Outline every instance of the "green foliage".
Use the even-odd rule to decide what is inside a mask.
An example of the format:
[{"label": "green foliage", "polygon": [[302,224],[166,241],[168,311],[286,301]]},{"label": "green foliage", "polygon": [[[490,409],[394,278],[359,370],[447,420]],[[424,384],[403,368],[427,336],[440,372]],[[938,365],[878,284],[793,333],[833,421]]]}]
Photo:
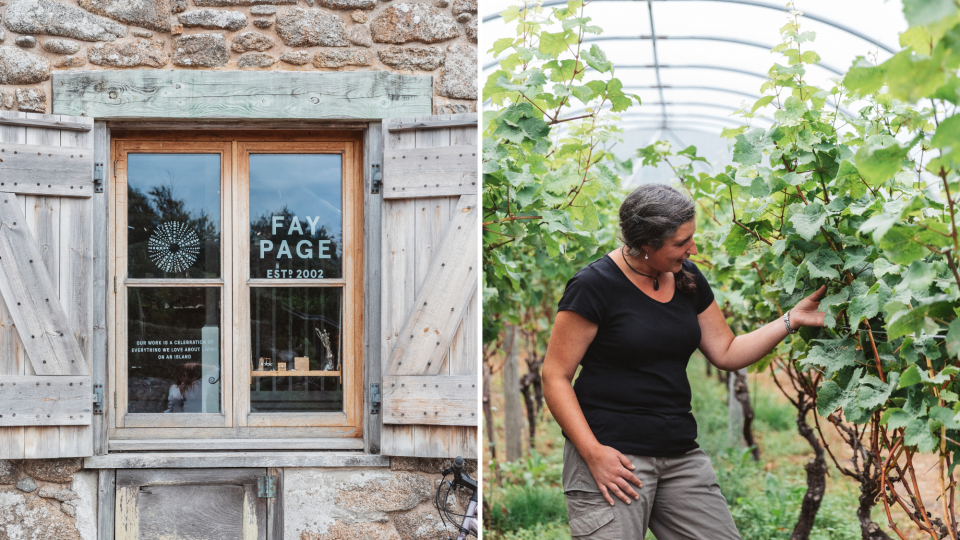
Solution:
[{"label": "green foliage", "polygon": [[757,392],[755,388],[751,388],[751,395],[753,405],[755,426],[757,431],[796,432],[796,410],[788,404],[777,402],[775,394],[768,392]]},{"label": "green foliage", "polygon": [[[774,65],[761,89],[765,96],[740,112],[748,118],[772,109],[775,122],[769,129],[750,128],[722,134],[732,139],[734,165],[717,175],[677,173],[703,210],[700,217],[702,265],[724,311],[745,332],[773,319],[822,285],[828,288],[820,308],[827,313],[825,329],[808,328],[781,344],[774,353],[796,361],[803,374],[820,381],[816,403],[821,416],[841,411],[845,420],[885,430],[887,445],[900,436],[910,450],[942,453],[952,464],[960,436],[960,358],[960,280],[955,202],[960,188],[960,115],[952,115],[958,99],[957,69],[960,64],[960,10],[955,2],[903,2],[911,28],[900,37],[905,49],[881,64],[859,57],[846,75],[824,90],[805,81],[806,66],[817,61],[796,18],[781,29],[783,61]],[[671,152],[650,147],[639,152],[648,161],[671,158]],[[859,112],[854,117],[840,112],[841,106]]]},{"label": "green foliage", "polygon": [[555,486],[562,486],[562,454],[552,454],[543,456],[533,448],[525,458],[512,462],[506,462],[499,464],[503,481],[512,484],[521,484],[531,487],[536,485]]},{"label": "green foliage", "polygon": [[496,108],[484,112],[483,185],[484,343],[493,343],[505,322],[527,322],[528,315],[519,306],[541,306],[549,313],[562,291],[557,279],[568,280],[576,266],[581,266],[602,247],[609,247],[614,239],[610,231],[619,201],[619,175],[630,170],[632,164],[619,162],[604,148],[619,140],[616,114],[640,102],[637,96],[624,93],[621,82],[613,76],[614,68],[599,45],[585,46],[584,37],[602,32],[584,13],[584,2],[572,0],[564,6],[546,11],[537,4],[510,7],[503,14],[505,22],[516,22],[517,37],[498,40],[490,52],[499,57],[500,69],[488,76],[483,92]]},{"label": "green foliage", "polygon": [[[768,473],[764,464],[753,461],[750,449],[733,449],[728,447],[726,393],[726,386],[703,375],[703,359],[697,355],[687,370],[693,392],[692,408],[698,424],[698,443],[711,457],[722,493],[727,500],[739,532],[745,540],[788,540],[799,512],[805,488],[801,467],[791,468],[791,457],[810,452],[809,446],[796,434],[794,420],[795,411],[789,406],[778,403],[771,394],[753,393],[755,416],[754,432],[764,441],[762,457],[774,466],[774,473]],[[851,511],[857,504],[855,491],[843,489],[842,485],[836,484],[825,495],[810,537],[815,540],[857,540],[861,538],[859,524]],[[776,425],[785,431],[776,431]]]},{"label": "green foliage", "polygon": [[[697,259],[736,334],[745,333],[774,319],[824,284],[828,290],[819,308],[826,313],[825,328],[805,328],[779,345],[773,354],[794,361],[803,376],[817,383],[816,406],[821,415],[838,414],[879,434],[880,456],[899,440],[909,451],[938,452],[953,469],[960,436],[960,280],[956,198],[960,190],[960,81],[960,9],[955,1],[903,0],[910,28],[901,35],[902,51],[882,63],[861,57],[827,89],[814,86],[805,78],[807,67],[820,59],[810,46],[816,36],[801,30],[798,14],[781,29],[782,42],[773,50],[783,54],[759,89],[763,97],[741,110],[744,119],[772,112],[772,127],[725,129],[721,135],[730,140],[734,164],[715,174],[694,174],[695,148],[677,152],[661,142],[636,151],[644,166],[667,162],[702,210],[698,219],[700,255]],[[630,105],[600,50],[582,54],[582,35],[593,32],[578,2],[544,16],[538,8],[507,10],[518,26],[518,38],[498,42],[502,70],[488,79],[484,95],[500,108],[484,114],[484,338],[489,342],[503,320],[520,321],[528,307],[544,332],[565,280],[599,250],[614,247],[615,209],[619,201],[617,174],[631,169],[601,148],[618,135],[598,103],[617,111]],[[721,461],[717,476],[746,538],[787,538],[803,489],[787,477],[767,477],[762,494],[745,481],[749,459],[722,455],[725,418],[698,415],[701,446]],[[857,529],[838,522],[830,538],[857,538]],[[582,104],[584,117],[564,123],[571,102]],[[584,81],[585,64],[596,68],[603,80]],[[831,506],[826,500],[819,521],[835,516]],[[765,370],[769,357],[753,368]]]},{"label": "green foliage", "polygon": [[[512,531],[500,536],[495,535],[490,537],[499,540],[569,540],[571,537],[569,526],[558,522],[551,522],[547,523],[538,523],[531,528]],[[484,537],[488,536],[485,530]]]},{"label": "green foliage", "polygon": [[562,488],[539,485],[507,485],[488,498],[490,508],[487,521],[493,530],[504,532],[535,528],[539,524],[555,523],[567,523],[566,503]]},{"label": "green foliage", "polygon": [[[782,478],[768,472],[764,478],[762,491],[755,491],[746,496],[737,498],[731,506],[731,512],[743,539],[784,540],[789,539],[797,517],[805,491],[805,486],[795,478]],[[828,491],[818,512],[810,536],[810,540],[858,540],[863,537],[859,525],[849,509],[857,505],[855,496],[851,493],[834,493]]]}]

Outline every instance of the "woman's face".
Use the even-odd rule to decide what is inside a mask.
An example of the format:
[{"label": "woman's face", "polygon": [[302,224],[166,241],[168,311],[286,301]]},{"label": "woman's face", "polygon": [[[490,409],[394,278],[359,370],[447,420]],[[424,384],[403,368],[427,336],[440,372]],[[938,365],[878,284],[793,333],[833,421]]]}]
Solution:
[{"label": "woman's face", "polygon": [[696,220],[690,220],[680,226],[672,236],[666,240],[660,248],[656,250],[647,249],[647,245],[642,247],[650,257],[644,261],[653,268],[662,272],[680,272],[683,260],[698,253],[693,236],[696,230]]}]

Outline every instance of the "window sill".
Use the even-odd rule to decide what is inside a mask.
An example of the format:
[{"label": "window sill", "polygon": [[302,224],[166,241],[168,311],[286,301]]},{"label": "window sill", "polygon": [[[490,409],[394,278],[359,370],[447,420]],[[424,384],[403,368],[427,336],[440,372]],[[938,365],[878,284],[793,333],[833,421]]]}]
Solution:
[{"label": "window sill", "polygon": [[301,450],[340,451],[363,450],[364,446],[362,439],[356,438],[298,438],[282,439],[276,438],[254,439],[139,439],[129,440],[115,439],[109,441],[109,452],[174,451],[182,451],[186,449],[193,451],[285,451]]},{"label": "window sill", "polygon": [[84,469],[165,468],[235,468],[332,467],[387,467],[391,464],[388,456],[364,454],[360,452],[264,452],[248,451],[246,452],[175,452],[159,454],[155,453],[120,453],[84,458]]}]

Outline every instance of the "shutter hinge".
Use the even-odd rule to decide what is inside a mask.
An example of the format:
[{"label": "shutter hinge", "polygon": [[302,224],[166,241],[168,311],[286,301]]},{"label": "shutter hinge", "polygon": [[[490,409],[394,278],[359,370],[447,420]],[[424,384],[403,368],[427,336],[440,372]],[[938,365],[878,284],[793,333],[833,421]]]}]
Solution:
[{"label": "shutter hinge", "polygon": [[113,163],[113,176],[116,180],[117,172],[117,161],[116,159]]},{"label": "shutter hinge", "polygon": [[379,194],[382,183],[382,173],[380,164],[371,164],[371,194]]},{"label": "shutter hinge", "polygon": [[93,405],[93,411],[94,415],[103,415],[103,385],[99,384],[94,384]]},{"label": "shutter hinge", "polygon": [[103,189],[104,171],[103,169],[104,165],[103,163],[94,163],[94,183],[95,193],[103,193]]},{"label": "shutter hinge", "polygon": [[118,392],[114,391],[113,396],[113,404],[115,410],[117,407],[117,393]]},{"label": "shutter hinge", "polygon": [[117,278],[118,277],[114,276],[113,291],[115,294],[117,291]]},{"label": "shutter hinge", "polygon": [[276,498],[277,476],[273,475],[257,476],[257,496],[260,498]]},{"label": "shutter hinge", "polygon": [[379,383],[371,383],[370,388],[370,414],[375,415],[380,413],[381,400],[380,385]]}]

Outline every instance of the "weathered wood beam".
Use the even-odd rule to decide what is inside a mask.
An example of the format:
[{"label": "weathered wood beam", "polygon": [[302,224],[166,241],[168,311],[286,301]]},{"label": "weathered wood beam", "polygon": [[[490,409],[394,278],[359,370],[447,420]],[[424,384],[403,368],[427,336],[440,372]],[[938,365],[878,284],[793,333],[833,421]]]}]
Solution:
[{"label": "weathered wood beam", "polygon": [[85,132],[93,129],[92,123],[84,123],[68,121],[7,117],[3,115],[4,111],[0,111],[0,126],[13,126],[34,127]]},{"label": "weathered wood beam", "polygon": [[[92,198],[93,208],[92,253],[93,303],[92,318],[93,328],[92,343],[93,365],[92,376],[94,385],[99,384],[101,389],[109,388],[107,319],[108,243],[110,225],[109,204],[113,184],[105,178],[102,193],[96,193]],[[110,154],[110,132],[105,122],[96,122],[94,134],[94,154],[97,162],[106,164],[111,163]],[[96,415],[94,425],[94,455],[102,455],[108,453],[108,427],[105,415]],[[110,531],[109,538],[113,539],[113,510],[111,506],[109,523]],[[104,401],[102,405],[106,411],[108,391],[103,391]]]},{"label": "weathered wood beam", "polygon": [[0,143],[0,191],[23,194],[78,197],[90,197],[94,194],[93,173],[93,149],[4,143]]},{"label": "weathered wood beam", "polygon": [[384,151],[383,162],[383,197],[386,199],[468,195],[477,193],[478,171],[477,166],[477,147],[473,145],[430,148],[404,149],[393,149]]},{"label": "weathered wood beam", "polygon": [[479,210],[477,195],[462,195],[437,253],[433,257],[424,282],[413,309],[397,339],[397,343],[390,357],[388,375],[439,375],[444,358],[479,281],[477,265],[473,261],[478,249]]},{"label": "weathered wood beam", "polygon": [[461,376],[438,375],[434,376],[384,376],[383,383],[384,424],[415,424],[473,426],[478,426],[477,409],[478,389],[476,376]]},{"label": "weathered wood beam", "polygon": [[0,426],[33,426],[90,425],[92,421],[92,389],[90,376],[65,376],[61,377],[39,376],[4,376],[0,385]]},{"label": "weathered wood beam", "polygon": [[37,375],[88,375],[89,371],[66,315],[59,301],[57,292],[47,271],[44,267],[38,245],[28,228],[15,195],[8,193],[0,193],[0,292],[10,312],[28,357]]},{"label": "weathered wood beam", "polygon": [[477,114],[474,114],[472,119],[468,118],[464,119],[456,119],[434,120],[410,122],[406,123],[400,122],[391,123],[387,125],[387,131],[402,131],[407,130],[430,129],[449,128],[453,127],[478,126]]},{"label": "weathered wood beam", "polygon": [[95,469],[178,468],[256,467],[388,467],[391,460],[387,456],[356,453],[292,452],[182,452],[161,454],[153,453],[122,453],[84,458],[84,469]]},{"label": "weathered wood beam", "polygon": [[116,471],[111,469],[98,471],[97,516],[97,540],[115,540],[114,530],[115,524],[116,487],[115,483]]},{"label": "weathered wood beam", "polygon": [[[381,262],[381,235],[383,203],[380,193],[373,193],[370,188],[374,172],[372,164],[382,164],[383,137],[382,121],[369,124],[364,143],[364,205],[363,209],[364,237],[364,296],[364,350],[363,389],[370,389],[372,384],[381,384],[381,289],[382,285]],[[364,414],[363,429],[363,448],[367,453],[379,454],[381,447],[381,429],[382,401],[377,414],[372,413],[371,391],[364,391],[363,410]],[[282,533],[274,540],[282,540]]]},{"label": "weathered wood beam", "polygon": [[262,476],[266,471],[262,468],[194,469],[189,468],[185,469],[134,469],[116,471],[116,486],[145,486],[224,483],[243,484],[257,484],[257,476]]},{"label": "weathered wood beam", "polygon": [[189,70],[99,70],[95,71],[63,71],[53,73],[53,109],[56,114],[69,114],[104,119],[141,118],[294,119],[373,119],[430,114],[432,105],[432,77],[394,74],[389,72],[268,72]]}]

